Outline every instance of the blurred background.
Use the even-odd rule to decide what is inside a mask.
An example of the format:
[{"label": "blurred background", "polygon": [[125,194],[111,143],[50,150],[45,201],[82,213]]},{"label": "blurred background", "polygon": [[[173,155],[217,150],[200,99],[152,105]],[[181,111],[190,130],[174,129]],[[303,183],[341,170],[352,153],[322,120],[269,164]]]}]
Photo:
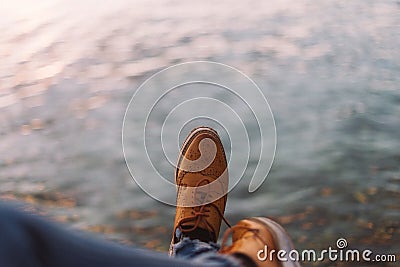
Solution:
[{"label": "blurred background", "polygon": [[[0,199],[26,201],[33,210],[76,228],[100,233],[111,239],[167,252],[175,209],[155,201],[140,190],[131,177],[124,161],[121,142],[121,129],[124,112],[136,88],[153,73],[169,65],[194,60],[210,60],[232,65],[250,76],[261,88],[268,100],[275,117],[278,141],[275,160],[268,179],[256,193],[248,194],[245,186],[235,188],[229,199],[226,215],[233,223],[246,216],[267,215],[281,223],[291,235],[298,249],[324,249],[335,244],[339,237],[346,238],[351,248],[370,249],[377,253],[400,254],[400,2],[365,0],[343,1],[202,1],[197,3],[171,0],[155,1],[67,1],[63,0],[34,2],[16,0],[0,3]],[[333,266],[329,262],[306,265]],[[338,266],[353,265],[349,263],[334,263]]]}]

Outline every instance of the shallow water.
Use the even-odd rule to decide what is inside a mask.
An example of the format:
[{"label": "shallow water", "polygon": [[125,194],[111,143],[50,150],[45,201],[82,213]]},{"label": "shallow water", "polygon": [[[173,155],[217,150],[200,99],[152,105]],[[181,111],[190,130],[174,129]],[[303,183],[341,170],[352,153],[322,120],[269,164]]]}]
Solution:
[{"label": "shallow water", "polygon": [[[22,200],[36,204],[37,209],[77,228],[105,233],[108,237],[165,251],[170,237],[174,209],[153,200],[140,190],[131,177],[124,160],[121,143],[122,120],[129,101],[138,86],[152,74],[164,67],[192,60],[210,60],[232,65],[253,78],[267,97],[275,118],[278,139],[275,160],[267,180],[256,193],[249,194],[245,183],[239,184],[230,195],[227,210],[227,217],[234,221],[246,216],[267,215],[280,221],[292,236],[297,247],[322,249],[334,244],[339,237],[345,237],[353,248],[368,248],[381,253],[400,253],[400,49],[400,4],[395,1],[310,1],[226,2],[178,3],[174,1],[114,1],[104,5],[91,0],[77,4],[61,0],[43,2],[34,6],[23,2],[1,3],[0,30],[0,121],[1,125],[0,156],[0,198]],[[171,166],[160,162],[160,170],[172,174]],[[230,172],[235,174],[235,166],[230,166]],[[257,163],[250,160],[250,168]]]}]

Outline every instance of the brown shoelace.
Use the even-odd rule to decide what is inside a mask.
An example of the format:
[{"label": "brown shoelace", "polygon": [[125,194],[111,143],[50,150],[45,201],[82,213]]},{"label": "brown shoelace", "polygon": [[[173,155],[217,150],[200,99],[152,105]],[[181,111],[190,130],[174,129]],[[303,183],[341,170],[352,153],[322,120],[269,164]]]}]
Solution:
[{"label": "brown shoelace", "polygon": [[[218,213],[228,227],[232,227],[225,217],[223,213],[219,209],[217,205],[213,203],[209,203],[204,205],[193,207],[193,215],[189,217],[184,218],[177,222],[178,227],[182,233],[189,233],[196,230],[199,226],[203,219],[208,228],[203,230],[209,231],[208,232],[211,238],[215,238],[212,236],[213,230],[212,225],[208,221],[204,219],[209,216],[208,212],[210,211],[209,207],[213,207]],[[210,183],[210,179],[205,178],[196,183],[195,194],[203,192],[196,192],[197,187]],[[183,228],[182,225],[189,222],[193,222],[194,220],[194,225],[189,228]],[[204,197],[206,199],[209,194],[208,191]],[[180,186],[188,186],[183,184]]]}]

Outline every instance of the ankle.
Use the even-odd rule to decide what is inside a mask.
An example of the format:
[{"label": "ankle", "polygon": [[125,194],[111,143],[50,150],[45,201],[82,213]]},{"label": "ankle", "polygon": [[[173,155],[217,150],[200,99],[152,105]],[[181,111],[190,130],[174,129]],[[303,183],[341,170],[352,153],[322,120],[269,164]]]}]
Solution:
[{"label": "ankle", "polygon": [[[201,228],[197,228],[189,232],[180,231],[179,238],[177,239],[181,239],[186,237],[192,240],[199,240],[203,242],[207,242],[208,243],[210,239],[210,235],[212,235],[209,231]],[[176,237],[178,237],[178,234],[176,234]]]}]

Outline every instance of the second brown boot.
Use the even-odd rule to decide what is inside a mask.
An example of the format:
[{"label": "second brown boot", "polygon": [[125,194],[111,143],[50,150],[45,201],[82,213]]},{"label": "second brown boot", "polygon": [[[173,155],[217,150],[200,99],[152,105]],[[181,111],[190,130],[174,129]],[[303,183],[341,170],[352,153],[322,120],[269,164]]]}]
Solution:
[{"label": "second brown boot", "polygon": [[[230,255],[236,258],[243,263],[244,266],[271,267],[298,267],[301,265],[296,261],[292,261],[286,256],[287,260],[278,260],[277,255],[278,251],[282,250],[286,252],[286,254],[293,250],[293,246],[289,237],[283,228],[275,222],[265,217],[252,217],[241,221],[226,231],[223,238],[220,253]],[[232,243],[229,247],[225,245],[230,234],[232,237]]]}]

